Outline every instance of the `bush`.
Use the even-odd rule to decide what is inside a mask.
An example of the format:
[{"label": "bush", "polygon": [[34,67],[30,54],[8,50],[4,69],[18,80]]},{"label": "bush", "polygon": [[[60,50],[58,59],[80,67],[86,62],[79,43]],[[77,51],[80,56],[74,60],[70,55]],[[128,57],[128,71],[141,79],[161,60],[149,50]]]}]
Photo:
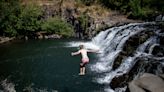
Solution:
[{"label": "bush", "polygon": [[19,1],[20,0],[10,0],[12,1],[8,0],[2,0],[4,1],[0,2],[0,28],[1,32],[0,30],[0,35],[7,36],[25,35],[29,35],[32,31],[33,32],[37,31],[40,27],[41,22],[39,18],[42,14],[42,12],[41,8],[36,5],[32,4],[27,4],[26,6],[22,6]]},{"label": "bush", "polygon": [[153,11],[156,11],[152,9],[151,9],[149,5],[145,5],[146,2],[141,1],[143,2],[140,1],[140,0],[130,0],[129,4],[131,8],[131,16],[135,17],[134,18],[141,19],[145,19],[152,16],[148,16],[152,14],[153,16]]},{"label": "bush", "polygon": [[57,17],[53,17],[55,18],[50,18],[48,19],[44,22],[43,23],[41,27],[43,31],[45,31],[51,34],[57,34],[61,35],[65,37],[71,37],[73,33],[73,27],[65,21],[61,20],[61,18]]},{"label": "bush", "polygon": [[32,32],[35,32],[39,30],[41,25],[41,21],[40,18],[42,14],[42,11],[40,7],[36,5],[32,4],[27,5],[22,7],[21,12],[18,17],[19,19],[17,25],[17,29],[19,34],[24,35],[28,35]]},{"label": "bush", "polygon": [[17,0],[13,1],[6,1],[4,0],[0,2],[0,35],[7,36],[15,36],[17,33],[16,29],[16,25],[18,20],[18,17],[17,17],[20,12],[20,5],[18,1]]},{"label": "bush", "polygon": [[81,14],[78,18],[78,19],[80,23],[81,28],[82,26],[82,30],[86,30],[88,22],[89,22],[88,17],[86,14]]}]

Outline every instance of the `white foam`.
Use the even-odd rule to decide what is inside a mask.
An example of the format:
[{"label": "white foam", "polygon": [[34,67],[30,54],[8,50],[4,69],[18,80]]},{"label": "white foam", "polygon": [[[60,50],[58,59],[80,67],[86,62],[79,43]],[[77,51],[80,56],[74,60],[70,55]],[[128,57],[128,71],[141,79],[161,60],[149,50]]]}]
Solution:
[{"label": "white foam", "polygon": [[111,70],[113,68],[110,66],[108,66],[108,62],[102,62],[104,63],[97,62],[97,63],[93,65],[90,67],[92,71],[94,71],[98,73],[106,72],[107,71]]},{"label": "white foam", "polygon": [[118,55],[120,51],[121,50],[118,50],[114,52],[110,52],[108,55],[99,57],[100,59],[99,58],[98,62],[91,66],[91,70],[94,71],[99,72],[97,73],[106,72],[108,71],[109,72],[112,68],[113,63],[115,59]]},{"label": "white foam", "polygon": [[39,88],[33,87],[34,85],[34,83],[31,84],[23,89],[23,91],[27,92],[25,91],[30,92],[49,92],[49,90],[52,90],[50,92],[60,92],[57,90],[44,88]]},{"label": "white foam", "polygon": [[117,72],[112,72],[114,71],[111,72],[106,74],[106,75],[99,78],[97,78],[97,82],[100,84],[109,84],[114,77],[115,77],[116,73]]},{"label": "white foam", "polygon": [[107,92],[115,92],[113,89],[109,88],[105,88],[104,91]]},{"label": "white foam", "polygon": [[74,41],[66,43],[66,47],[79,47],[79,45],[85,45],[83,46],[87,49],[96,49],[94,50],[100,49],[100,47],[92,42],[87,41],[89,42],[78,41],[76,42],[77,41]]},{"label": "white foam", "polygon": [[9,80],[6,79],[2,81],[1,84],[3,88],[4,92],[16,92],[15,87],[16,86],[12,83],[7,81]]},{"label": "white foam", "polygon": [[127,86],[121,88],[117,88],[116,87],[115,92],[125,92],[127,88]]}]

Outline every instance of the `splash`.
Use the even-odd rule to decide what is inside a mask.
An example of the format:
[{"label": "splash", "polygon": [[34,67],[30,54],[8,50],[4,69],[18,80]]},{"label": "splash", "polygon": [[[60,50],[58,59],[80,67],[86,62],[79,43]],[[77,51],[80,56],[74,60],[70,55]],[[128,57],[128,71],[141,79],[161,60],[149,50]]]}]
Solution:
[{"label": "splash", "polygon": [[87,42],[79,41],[77,42],[73,41],[68,43],[67,42],[66,47],[77,47],[78,49],[79,45],[85,45],[83,46],[87,49],[100,49],[100,47],[93,42]]}]

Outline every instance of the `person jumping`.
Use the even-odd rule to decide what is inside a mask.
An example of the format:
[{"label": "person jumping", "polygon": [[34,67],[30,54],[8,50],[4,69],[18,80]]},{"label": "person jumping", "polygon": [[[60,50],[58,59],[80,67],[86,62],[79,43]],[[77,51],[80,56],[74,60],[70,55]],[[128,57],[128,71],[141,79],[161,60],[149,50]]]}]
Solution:
[{"label": "person jumping", "polygon": [[79,75],[85,75],[85,68],[86,64],[90,63],[89,62],[89,58],[87,54],[87,52],[97,52],[100,50],[88,50],[84,48],[84,45],[79,45],[80,50],[79,50],[76,52],[72,52],[71,54],[72,56],[76,55],[81,54],[82,57],[80,65],[80,71]]}]

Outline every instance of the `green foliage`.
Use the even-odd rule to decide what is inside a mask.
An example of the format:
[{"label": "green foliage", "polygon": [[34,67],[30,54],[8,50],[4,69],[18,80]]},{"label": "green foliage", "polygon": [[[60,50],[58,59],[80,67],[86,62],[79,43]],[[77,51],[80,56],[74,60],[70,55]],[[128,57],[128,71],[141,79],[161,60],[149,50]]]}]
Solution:
[{"label": "green foliage", "polygon": [[65,37],[69,37],[72,36],[73,32],[73,27],[69,24],[66,22],[62,20],[60,19],[62,18],[56,17],[52,18],[50,18],[43,23],[42,26],[42,30],[47,31],[47,32],[52,34],[52,33],[61,35]]},{"label": "green foliage", "polygon": [[73,27],[69,25],[69,24],[64,21],[63,21],[59,18],[51,18],[45,21],[43,21],[41,20],[41,16],[43,16],[42,8],[34,4],[29,4],[22,6],[19,1],[20,0],[5,1],[5,0],[1,2],[0,3],[0,35],[9,36],[23,35],[26,36],[33,34],[34,34],[38,31],[42,31],[42,29],[50,33],[55,33],[60,35],[65,36],[67,37],[72,36],[73,31]]},{"label": "green foliage", "polygon": [[140,19],[144,19],[150,17],[149,15],[154,15],[154,13],[156,10],[156,9],[151,7],[152,5],[151,6],[152,2],[151,0],[146,1],[140,0],[130,0],[129,5],[131,8],[130,7],[131,11],[131,14],[132,16]]},{"label": "green foliage", "polygon": [[79,22],[80,21],[82,29],[85,30],[86,30],[88,22],[90,22],[88,20],[88,16],[85,14],[81,14],[78,18]]},{"label": "green foliage", "polygon": [[140,3],[140,0],[130,0],[129,4],[131,8],[132,14],[134,16],[141,16],[142,14]]},{"label": "green foliage", "polygon": [[17,0],[13,1],[4,1],[6,0],[0,2],[0,35],[7,36],[15,36],[17,33],[15,24],[16,24],[18,19],[17,17],[20,11],[19,8],[20,10],[20,5],[18,1]]},{"label": "green foliage", "polygon": [[21,6],[21,5],[19,1],[20,0],[5,1],[5,0],[2,2],[0,2],[0,28],[1,32],[0,30],[0,35],[7,36],[25,35],[27,35],[33,31],[33,32],[38,30],[40,28],[41,20],[40,22],[39,18],[42,14],[41,8],[36,6],[37,5],[33,5]]},{"label": "green foliage", "polygon": [[159,1],[155,0],[144,0],[143,3],[144,1],[144,6],[150,6],[148,7],[156,11],[161,12],[163,13],[164,11],[163,12],[164,6],[164,0],[157,0]]},{"label": "green foliage", "polygon": [[126,14],[131,14],[129,15],[133,18],[142,19],[147,19],[147,18],[155,16],[159,14],[160,13],[162,13],[163,15],[164,9],[164,0],[157,0],[159,1],[155,0],[125,0],[127,1],[123,0],[96,0],[96,2],[98,2],[103,5],[109,8],[116,10],[118,10]]},{"label": "green foliage", "polygon": [[17,29],[19,34],[23,35],[27,35],[31,33],[31,32],[35,32],[36,31],[40,28],[41,22],[42,21],[38,18],[40,18],[42,14],[41,8],[40,7],[36,5],[30,4],[31,5],[24,6],[22,7],[20,15],[18,16],[19,20],[18,18]]}]

